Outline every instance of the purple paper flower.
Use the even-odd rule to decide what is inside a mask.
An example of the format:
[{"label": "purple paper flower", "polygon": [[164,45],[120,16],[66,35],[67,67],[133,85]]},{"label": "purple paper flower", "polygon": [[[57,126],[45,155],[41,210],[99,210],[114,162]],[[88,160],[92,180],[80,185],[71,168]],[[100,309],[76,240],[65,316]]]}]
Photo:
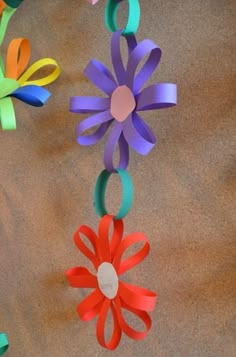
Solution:
[{"label": "purple paper flower", "polygon": [[[104,165],[109,172],[114,172],[115,168],[113,162],[113,157],[116,146],[119,145],[120,155],[119,168],[127,169],[129,159],[129,146],[142,155],[147,155],[156,143],[156,138],[152,131],[142,118],[138,115],[137,111],[144,111],[171,107],[177,104],[177,91],[176,84],[168,83],[159,83],[142,89],[145,83],[150,77],[155,70],[161,58],[161,49],[149,39],[144,40],[137,45],[135,36],[130,36],[126,37],[129,52],[128,57],[128,62],[126,68],[123,63],[120,48],[121,30],[112,34],[111,47],[111,54],[116,80],[109,70],[101,63],[94,58],[90,61],[84,72],[87,77],[92,82],[108,96],[106,98],[96,97],[85,97],[77,96],[71,98],[70,107],[70,111],[77,113],[95,113],[93,115],[79,123],[76,129],[77,142],[82,145],[92,145],[98,142],[104,135],[110,126],[112,126],[108,139],[105,146],[104,157]],[[140,63],[148,54],[148,59],[136,75],[137,68]],[[93,133],[89,135],[82,135],[88,130],[97,127]]]}]

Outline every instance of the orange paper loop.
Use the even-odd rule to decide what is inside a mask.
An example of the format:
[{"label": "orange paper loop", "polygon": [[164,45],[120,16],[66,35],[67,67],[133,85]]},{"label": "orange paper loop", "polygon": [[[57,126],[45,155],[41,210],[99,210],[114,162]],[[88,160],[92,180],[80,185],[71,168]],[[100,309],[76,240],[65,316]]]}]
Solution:
[{"label": "orange paper loop", "polygon": [[30,48],[30,43],[27,39],[23,38],[16,38],[18,39],[13,39],[10,43],[8,50],[6,62],[6,76],[7,78],[11,78],[17,80],[27,67],[29,63],[31,51]]},{"label": "orange paper loop", "polygon": [[6,6],[5,2],[2,0],[0,0],[0,16],[1,16],[3,11]]}]

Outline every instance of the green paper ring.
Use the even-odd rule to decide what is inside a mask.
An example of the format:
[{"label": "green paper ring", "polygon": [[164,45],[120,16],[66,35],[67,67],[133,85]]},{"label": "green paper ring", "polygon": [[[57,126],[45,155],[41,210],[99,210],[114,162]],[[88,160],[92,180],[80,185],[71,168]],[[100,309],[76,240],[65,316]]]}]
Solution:
[{"label": "green paper ring", "polygon": [[23,1],[24,0],[4,0],[5,3],[9,6],[13,8],[17,8]]},{"label": "green paper ring", "polygon": [[[140,9],[139,0],[128,0],[129,8],[128,18],[127,23],[122,33],[122,35],[126,36],[135,34],[137,31],[139,26],[140,14]],[[105,11],[105,23],[107,28],[112,32],[114,32],[118,30],[117,22],[116,20],[117,16],[117,12],[120,2],[120,1],[111,0],[107,0]]]},{"label": "green paper ring", "polygon": [[8,348],[9,344],[6,334],[2,333],[0,333],[0,356],[4,354]]},{"label": "green paper ring", "polygon": [[[122,197],[120,209],[114,219],[123,219],[128,213],[131,207],[133,200],[133,194],[134,190],[131,178],[127,171],[123,169],[117,168],[116,171],[120,178],[122,186]],[[108,213],[105,206],[105,194],[108,181],[112,173],[108,172],[107,170],[103,170],[99,175],[95,186],[94,197],[94,204],[96,211],[101,218]]]}]

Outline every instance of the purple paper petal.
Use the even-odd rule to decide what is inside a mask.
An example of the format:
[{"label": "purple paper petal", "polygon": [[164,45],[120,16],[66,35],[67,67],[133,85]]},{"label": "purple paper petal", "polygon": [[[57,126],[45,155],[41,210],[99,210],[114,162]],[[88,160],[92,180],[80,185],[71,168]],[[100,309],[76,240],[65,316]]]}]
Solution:
[{"label": "purple paper petal", "polygon": [[119,163],[116,167],[126,169],[128,165],[129,159],[129,150],[128,145],[122,133],[123,128],[123,124],[121,123],[116,123],[113,127],[111,131],[105,147],[104,156],[104,164],[107,171],[111,172],[115,172],[115,166],[114,166],[113,162],[113,158],[116,146],[119,142],[119,146],[120,156]]},{"label": "purple paper petal", "polygon": [[[106,127],[105,125],[99,132],[99,127],[97,130],[94,134],[86,136],[82,136],[87,130],[96,126],[110,121],[110,123],[113,119],[110,113],[110,109],[106,111],[101,113],[98,113],[85,119],[77,125],[76,130],[77,142],[81,144],[82,145],[91,145],[96,143],[105,133],[109,125]],[[105,130],[104,134],[103,130]]]},{"label": "purple paper petal", "polygon": [[80,136],[80,133],[77,126],[75,131],[78,143],[85,146],[92,145],[96,144],[105,134],[111,123],[110,121],[108,122],[106,122],[100,125],[98,129],[92,134],[85,136]]},{"label": "purple paper petal", "polygon": [[112,75],[108,69],[101,63],[95,59],[92,59],[86,67],[84,72],[88,79],[93,83],[100,89],[105,93],[110,96],[115,89],[116,89],[117,85]]},{"label": "purple paper petal", "polygon": [[122,31],[123,30],[120,30],[113,33],[111,41],[111,54],[113,66],[119,86],[125,84],[126,78],[126,72],[123,61],[121,53],[120,44],[120,39]]},{"label": "purple paper petal", "polygon": [[160,84],[153,85],[149,87],[144,89],[141,93],[137,95],[136,99],[137,105],[136,110],[141,110],[139,111],[158,109],[171,107],[176,105],[177,103],[177,88],[176,84],[168,83],[158,83]]},{"label": "purple paper petal", "polygon": [[123,169],[126,169],[128,165],[129,161],[129,146],[125,138],[124,137],[123,132],[122,132],[119,139],[119,144],[120,158],[119,167]]},{"label": "purple paper petal", "polygon": [[107,110],[110,108],[110,98],[103,98],[88,96],[75,96],[70,98],[70,111],[76,113],[86,113],[97,112]]},{"label": "purple paper petal", "polygon": [[[123,85],[126,84],[126,70],[123,62],[120,45],[122,30],[120,30],[113,33],[111,41],[111,54],[113,66],[116,76],[119,85]],[[129,54],[137,45],[137,42],[135,36],[126,36],[125,38],[127,42]]]},{"label": "purple paper petal", "polygon": [[128,117],[126,121],[124,126],[123,133],[126,140],[131,147],[137,152],[142,155],[147,155],[155,145],[156,144],[156,140],[155,136],[152,131],[149,127],[142,119],[137,113],[134,113]]},{"label": "purple paper petal", "polygon": [[[150,77],[155,70],[160,60],[161,56],[161,50],[155,43],[148,39],[146,39],[139,43],[130,54],[127,67],[127,85],[135,95],[138,93],[145,83]],[[135,78],[135,73],[137,68],[139,64],[149,53],[149,57]]]}]

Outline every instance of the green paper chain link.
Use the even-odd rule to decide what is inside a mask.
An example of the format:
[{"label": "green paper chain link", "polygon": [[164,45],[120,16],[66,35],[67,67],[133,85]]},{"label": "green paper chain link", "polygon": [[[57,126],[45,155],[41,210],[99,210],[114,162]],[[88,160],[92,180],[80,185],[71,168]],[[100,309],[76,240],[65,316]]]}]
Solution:
[{"label": "green paper chain link", "polygon": [[6,335],[7,334],[1,333],[0,334],[0,356],[1,356],[5,353],[8,348],[9,344],[8,339]]},{"label": "green paper chain link", "polygon": [[[122,35],[127,36],[135,34],[137,31],[139,26],[140,16],[140,9],[139,0],[128,0],[129,10],[127,23],[123,30]],[[111,32],[115,32],[119,29],[117,23],[117,11],[120,4],[120,1],[118,2],[114,0],[107,0],[105,11],[105,22],[106,26]]]},{"label": "green paper chain link", "polygon": [[[122,186],[122,196],[121,205],[119,211],[114,219],[123,219],[128,213],[132,205],[133,200],[133,196],[134,190],[131,178],[128,172],[123,169],[117,168],[116,171],[120,178]],[[94,196],[94,203],[95,209],[99,216],[102,217],[108,213],[106,209],[105,202],[105,194],[107,185],[110,177],[112,173],[108,172],[105,168],[100,174],[97,179],[95,187]]]}]

